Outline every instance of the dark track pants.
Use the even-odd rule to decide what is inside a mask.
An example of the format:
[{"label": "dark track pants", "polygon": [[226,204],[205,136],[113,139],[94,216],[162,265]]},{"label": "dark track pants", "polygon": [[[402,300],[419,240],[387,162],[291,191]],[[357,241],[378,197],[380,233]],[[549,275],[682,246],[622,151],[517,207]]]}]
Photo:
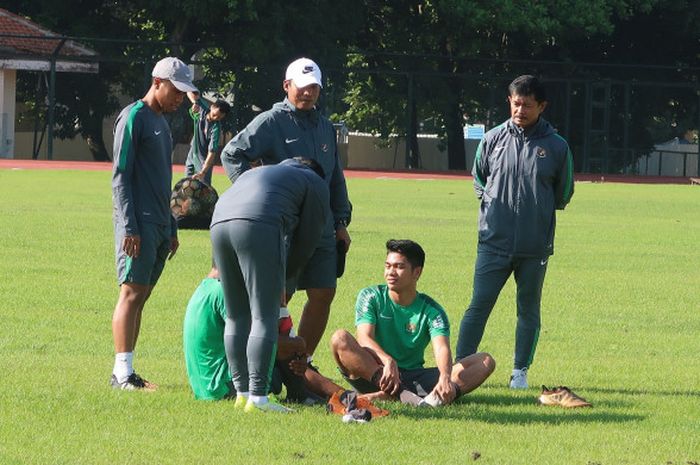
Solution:
[{"label": "dark track pants", "polygon": [[516,282],[517,290],[517,318],[514,367],[519,369],[529,367],[533,360],[540,329],[540,311],[542,290],[547,266],[548,258],[515,258],[478,250],[475,268],[472,300],[461,321],[456,351],[457,360],[476,352],[481,341],[487,321],[501,291],[509,277],[513,274]]},{"label": "dark track pants", "polygon": [[267,224],[243,220],[233,220],[216,224],[210,229],[214,258],[220,273],[227,313],[224,337],[227,359],[236,391],[262,396],[268,393],[269,375],[274,357],[278,334],[278,322],[282,291],[284,286],[285,260],[283,236],[279,229]]}]

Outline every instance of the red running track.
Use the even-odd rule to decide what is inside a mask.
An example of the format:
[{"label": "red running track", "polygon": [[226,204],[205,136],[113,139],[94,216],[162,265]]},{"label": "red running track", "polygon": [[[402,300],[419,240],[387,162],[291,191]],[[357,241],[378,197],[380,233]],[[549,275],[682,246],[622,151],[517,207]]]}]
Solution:
[{"label": "red running track", "polygon": [[[393,170],[346,169],[344,172],[347,178],[402,179],[410,179],[433,180],[443,179],[462,180],[471,180],[471,174],[466,171],[440,172],[428,171]],[[71,161],[46,160],[0,159],[0,169],[17,169],[21,170],[32,169],[108,171],[112,169],[112,162]],[[653,176],[602,175],[596,174],[575,174],[576,181],[625,183],[652,184],[698,184],[697,178],[685,177]],[[174,165],[174,173],[182,173],[184,169],[182,165]],[[224,174],[222,166],[215,166],[215,173]]]}]

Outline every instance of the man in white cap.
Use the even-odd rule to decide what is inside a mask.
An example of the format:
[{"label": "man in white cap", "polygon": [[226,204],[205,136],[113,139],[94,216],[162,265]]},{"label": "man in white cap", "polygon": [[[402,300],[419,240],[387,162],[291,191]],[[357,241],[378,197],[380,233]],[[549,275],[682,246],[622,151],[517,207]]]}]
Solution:
[{"label": "man in white cap", "polygon": [[299,58],[288,66],[283,83],[286,98],[252,120],[247,127],[233,138],[222,151],[222,163],[230,180],[234,182],[244,172],[256,164],[276,164],[286,159],[299,156],[312,159],[321,165],[330,191],[330,212],[321,241],[300,277],[296,287],[306,290],[308,300],[304,308],[298,328],[298,335],[304,338],[309,355],[313,354],[325,330],[336,287],[337,278],[338,250],[343,253],[348,250],[351,240],[347,230],[351,217],[351,205],[349,201],[346,184],[337,150],[335,131],[332,124],[316,107],[322,86],[322,76],[318,64],[307,58]]},{"label": "man in white cap", "polygon": [[169,205],[172,179],[172,138],[169,126],[163,115],[177,110],[187,92],[196,92],[189,68],[180,59],[168,57],[159,61],[153,69],[151,85],[145,96],[124,108],[116,120],[114,129],[113,172],[112,181],[116,263],[118,282],[120,289],[118,300],[113,314],[112,327],[115,350],[115,363],[110,383],[113,388],[124,390],[154,390],[156,386],[135,373],[133,366],[133,354],[139,332],[143,308],[164,267],[166,259],[171,259],[178,249],[177,224],[171,214]]}]

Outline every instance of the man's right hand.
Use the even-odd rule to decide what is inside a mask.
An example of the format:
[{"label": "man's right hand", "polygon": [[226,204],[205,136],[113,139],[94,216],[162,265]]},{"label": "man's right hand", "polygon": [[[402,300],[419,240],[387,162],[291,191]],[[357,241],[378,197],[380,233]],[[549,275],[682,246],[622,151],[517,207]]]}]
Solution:
[{"label": "man's right hand", "polygon": [[134,259],[139,257],[140,251],[140,235],[128,235],[124,237],[122,245],[122,250],[130,257]]},{"label": "man's right hand", "polygon": [[400,376],[397,364],[394,359],[384,360],[382,376],[379,382],[379,386],[381,390],[391,395],[397,394],[400,390]]}]

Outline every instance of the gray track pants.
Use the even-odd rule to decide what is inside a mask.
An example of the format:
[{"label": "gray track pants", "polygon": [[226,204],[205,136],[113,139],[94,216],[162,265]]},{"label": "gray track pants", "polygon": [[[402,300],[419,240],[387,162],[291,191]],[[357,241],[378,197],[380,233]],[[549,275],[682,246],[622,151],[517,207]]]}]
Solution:
[{"label": "gray track pants", "polygon": [[218,268],[224,293],[227,315],[224,336],[227,359],[236,391],[262,396],[268,393],[268,375],[275,356],[275,348],[278,336],[278,324],[279,310],[284,283],[285,261],[283,234],[279,228],[263,223],[241,220],[232,220],[216,224],[210,229],[214,258]]},{"label": "gray track pants", "polygon": [[457,360],[475,353],[481,341],[487,321],[501,291],[510,275],[514,274],[517,287],[517,320],[514,357],[514,367],[519,369],[529,367],[533,361],[540,330],[540,311],[542,290],[547,267],[548,258],[515,258],[479,251],[476,258],[472,300],[462,319],[456,349]]}]

